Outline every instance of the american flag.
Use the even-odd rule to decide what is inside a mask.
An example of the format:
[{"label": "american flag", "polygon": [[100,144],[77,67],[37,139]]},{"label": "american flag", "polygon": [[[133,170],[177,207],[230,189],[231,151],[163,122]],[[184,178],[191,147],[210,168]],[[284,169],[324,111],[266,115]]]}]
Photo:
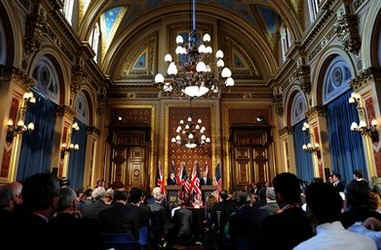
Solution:
[{"label": "american flag", "polygon": [[160,162],[159,160],[157,175],[157,186],[159,186],[161,190],[161,193],[164,194],[165,194],[165,185],[163,176]]}]

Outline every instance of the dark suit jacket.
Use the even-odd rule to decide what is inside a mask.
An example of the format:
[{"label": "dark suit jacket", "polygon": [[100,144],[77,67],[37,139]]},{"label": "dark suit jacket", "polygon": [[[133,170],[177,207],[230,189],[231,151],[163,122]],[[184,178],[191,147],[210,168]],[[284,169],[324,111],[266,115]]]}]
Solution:
[{"label": "dark suit jacket", "polygon": [[174,220],[177,233],[177,237],[181,238],[186,237],[190,237],[192,234],[192,211],[186,208],[182,208],[180,209],[175,211]]},{"label": "dark suit jacket", "polygon": [[101,231],[104,233],[128,233],[128,232],[132,234],[131,228],[132,226],[129,220],[127,212],[126,206],[120,203],[115,203],[113,206],[104,210],[99,213],[98,219],[101,226]]},{"label": "dark suit jacket", "polygon": [[100,212],[110,207],[110,206],[105,204],[102,200],[98,200],[93,203],[89,205],[82,208],[81,209],[80,211],[83,216],[83,217],[91,219],[97,219]]},{"label": "dark suit jacket", "polygon": [[310,238],[314,235],[309,221],[307,217],[305,212],[300,208],[290,208],[279,214],[273,215],[266,218],[263,223],[263,231],[264,244],[266,244],[266,249],[288,250],[292,249],[300,243]]},{"label": "dark suit jacket", "polygon": [[345,188],[345,186],[343,182],[340,182],[336,185],[334,185],[335,189],[339,192],[344,192]]},{"label": "dark suit jacket", "polygon": [[177,183],[176,182],[176,178],[173,179],[169,178],[167,180],[167,185],[176,185]]},{"label": "dark suit jacket", "polygon": [[206,182],[202,176],[200,179],[200,185],[211,185],[212,183],[211,184],[211,179],[209,177],[205,179],[207,179]]}]

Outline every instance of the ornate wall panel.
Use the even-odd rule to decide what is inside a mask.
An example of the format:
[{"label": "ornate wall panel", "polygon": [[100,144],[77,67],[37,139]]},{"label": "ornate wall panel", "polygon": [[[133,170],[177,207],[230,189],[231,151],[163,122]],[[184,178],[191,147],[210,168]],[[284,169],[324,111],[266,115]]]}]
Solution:
[{"label": "ornate wall panel", "polygon": [[[174,161],[177,169],[180,167],[180,163],[184,161],[187,168],[187,173],[189,177],[192,171],[193,165],[195,161],[199,161],[200,170],[204,171],[206,165],[208,166],[212,166],[212,152],[211,143],[194,149],[189,149],[170,142],[170,138],[176,136],[176,129],[180,120],[185,120],[191,113],[194,120],[195,119],[201,118],[203,126],[206,128],[206,135],[209,136],[211,135],[211,112],[210,108],[185,108],[169,107],[168,136],[168,163]],[[209,176],[211,176],[211,172],[209,172]]]},{"label": "ornate wall panel", "polygon": [[[4,178],[8,178],[10,168],[12,152],[13,146],[16,144],[6,142],[5,144],[2,162],[0,174],[0,177]],[[20,102],[17,98],[13,97],[11,103],[10,111],[9,115],[9,119],[12,119],[13,121],[17,121],[17,115],[19,107]],[[13,141],[16,139],[14,137]]]},{"label": "ornate wall panel", "polygon": [[[379,145],[381,142],[379,141],[373,143],[373,149],[375,161],[377,176],[381,176],[381,152],[379,149]],[[373,121],[371,120],[376,119],[376,116],[374,106],[374,102],[372,97],[369,97],[369,98],[365,100],[365,107],[367,115],[368,121]]]}]

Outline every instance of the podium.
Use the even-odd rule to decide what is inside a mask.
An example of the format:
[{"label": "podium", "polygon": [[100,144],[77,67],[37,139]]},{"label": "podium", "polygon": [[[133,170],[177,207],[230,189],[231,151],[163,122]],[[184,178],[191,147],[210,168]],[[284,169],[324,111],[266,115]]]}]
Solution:
[{"label": "podium", "polygon": [[[177,185],[169,185],[166,187],[167,193],[167,198],[168,202],[176,202],[176,201],[178,197],[178,192],[181,191],[181,186]],[[201,187],[202,197],[203,201],[207,201],[206,200],[210,194],[214,192],[216,190],[216,186],[212,185],[202,185]]]}]

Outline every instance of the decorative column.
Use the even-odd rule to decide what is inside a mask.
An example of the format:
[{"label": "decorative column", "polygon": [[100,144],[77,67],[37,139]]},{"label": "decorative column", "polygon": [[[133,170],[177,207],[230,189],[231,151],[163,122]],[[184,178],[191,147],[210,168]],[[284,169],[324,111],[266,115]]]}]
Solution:
[{"label": "decorative column", "polygon": [[13,138],[7,137],[8,131],[8,122],[11,118],[16,125],[20,109],[24,104],[23,96],[25,92],[29,91],[30,87],[34,84],[33,80],[29,78],[24,72],[10,65],[0,65],[0,107],[10,107],[8,108],[1,108],[0,111],[0,158],[1,162],[0,169],[0,183],[7,183],[16,180],[18,161],[22,140],[22,135],[15,135]]},{"label": "decorative column", "polygon": [[279,135],[280,133],[281,153],[281,161],[283,161],[284,167],[281,172],[290,172],[296,174],[296,164],[295,160],[294,143],[292,128],[290,127],[284,127],[284,128],[280,130]]},{"label": "decorative column", "polygon": [[366,159],[369,178],[381,176],[381,146],[380,133],[381,121],[380,106],[381,86],[380,88],[381,80],[381,68],[372,67],[364,70],[356,77],[350,83],[355,93],[359,93],[360,97],[357,106],[360,121],[365,121],[367,126],[370,127],[372,119],[378,122],[376,136],[371,137],[367,134],[362,135]]},{"label": "decorative column", "polygon": [[276,173],[287,172],[287,161],[284,160],[282,147],[283,143],[281,139],[279,131],[282,124],[282,117],[284,113],[282,98],[282,93],[278,90],[279,88],[274,87],[273,100],[273,118],[274,116],[273,123],[274,128],[273,131],[273,142],[270,147],[269,158],[272,159],[270,165],[270,180],[278,174]]},{"label": "decorative column", "polygon": [[84,172],[84,180],[83,186],[86,187],[94,187],[96,184],[95,171],[96,151],[97,153],[98,138],[100,134],[100,130],[94,127],[88,127],[87,132],[87,133],[86,156]]},{"label": "decorative column", "polygon": [[324,107],[320,106],[316,106],[312,108],[307,113],[308,121],[310,128],[311,142],[315,145],[319,144],[319,149],[313,152],[314,177],[322,177],[325,181],[325,171],[330,171],[331,173],[332,168],[330,156],[328,136],[327,120],[326,119]]},{"label": "decorative column", "polygon": [[54,146],[51,165],[57,168],[57,177],[67,177],[68,170],[69,154],[62,151],[62,145],[65,143],[69,143],[71,139],[70,137],[72,133],[72,125],[74,121],[75,115],[75,111],[71,107],[63,105],[64,106],[59,106],[57,111],[56,130],[61,137],[57,140],[54,141],[58,142]]}]

